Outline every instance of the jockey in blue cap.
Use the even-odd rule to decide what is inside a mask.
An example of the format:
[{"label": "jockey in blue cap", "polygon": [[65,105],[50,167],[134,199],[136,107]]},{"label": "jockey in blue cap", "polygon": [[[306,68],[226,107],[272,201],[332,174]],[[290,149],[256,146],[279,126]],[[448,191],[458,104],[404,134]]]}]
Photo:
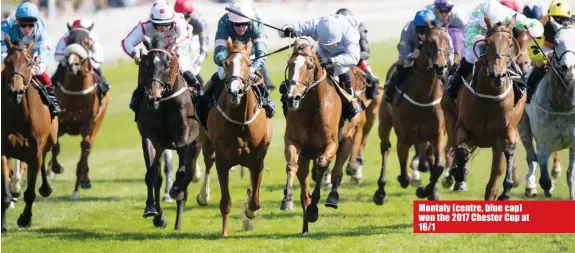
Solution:
[{"label": "jockey in blue cap", "polygon": [[[54,88],[47,72],[47,62],[51,54],[50,42],[47,37],[48,35],[46,25],[41,19],[38,7],[34,3],[26,2],[19,5],[16,10],[15,16],[9,18],[1,22],[2,39],[1,44],[2,65],[4,64],[8,51],[7,46],[4,41],[6,37],[13,41],[17,40],[26,43],[34,42],[34,48],[31,54],[39,57],[38,64],[31,67],[32,74],[45,86],[48,93],[49,106],[52,117],[56,116],[60,114],[60,110],[58,102],[54,94]],[[5,80],[4,70],[2,72],[2,80]]]},{"label": "jockey in blue cap", "polygon": [[[424,40],[428,29],[426,22],[427,20],[430,24],[434,24],[436,20],[435,15],[428,8],[417,12],[413,20],[406,24],[402,31],[400,42],[398,43],[397,48],[399,52],[399,58],[397,64],[396,63],[397,68],[385,87],[385,100],[391,103],[394,94],[398,85],[401,84],[410,72],[413,66],[415,60],[419,57],[420,51],[419,49],[423,40]],[[450,67],[453,63],[453,44],[450,37],[449,42],[451,52],[449,53],[448,64]]]}]

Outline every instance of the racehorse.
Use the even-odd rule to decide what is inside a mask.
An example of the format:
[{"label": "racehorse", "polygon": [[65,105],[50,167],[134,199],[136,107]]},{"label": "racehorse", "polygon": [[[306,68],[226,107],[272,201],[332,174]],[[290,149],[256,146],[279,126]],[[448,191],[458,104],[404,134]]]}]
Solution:
[{"label": "racehorse", "polygon": [[411,179],[407,171],[407,164],[409,148],[413,145],[430,142],[434,160],[431,166],[431,174],[430,183],[424,188],[419,186],[415,194],[420,198],[426,197],[430,200],[439,200],[439,191],[435,185],[444,169],[444,161],[443,157],[445,145],[444,136],[444,130],[445,126],[443,113],[440,103],[443,94],[442,85],[442,78],[448,74],[448,57],[450,52],[449,43],[449,34],[445,28],[433,26],[427,22],[428,31],[423,42],[421,52],[412,73],[398,88],[399,96],[395,97],[392,106],[388,103],[382,103],[379,112],[380,122],[379,126],[380,148],[382,156],[382,165],[377,189],[373,196],[373,201],[378,205],[383,205],[386,196],[385,187],[385,172],[391,144],[389,139],[392,127],[397,135],[397,147],[401,173],[398,177],[401,187],[406,188],[410,183]]},{"label": "racehorse", "polygon": [[27,179],[27,188],[24,194],[25,207],[17,222],[19,227],[28,227],[31,223],[33,203],[36,197],[35,190],[38,173],[41,172],[42,178],[42,184],[39,190],[40,196],[47,197],[53,192],[49,184],[44,161],[47,153],[57,141],[58,123],[57,117],[53,119],[46,104],[48,98],[46,88],[32,76],[31,67],[37,65],[38,58],[31,55],[34,47],[34,37],[28,45],[18,42],[13,42],[6,38],[7,54],[5,60],[5,80],[2,80],[2,135],[2,193],[1,230],[6,232],[6,213],[12,199],[9,187],[9,172],[8,159],[15,158],[28,164]]},{"label": "racehorse", "polygon": [[[515,48],[513,35],[511,30],[516,21],[515,15],[507,26],[500,23],[492,24],[486,15],[484,19],[488,31],[484,40],[478,42],[473,45],[474,52],[478,43],[484,42],[486,50],[484,55],[478,58],[474,68],[471,84],[464,80],[465,88],[460,89],[455,105],[447,96],[442,99],[442,105],[446,114],[447,132],[452,146],[456,147],[455,154],[455,161],[456,167],[451,174],[455,177],[456,184],[464,181],[468,171],[467,167],[471,148],[492,148],[493,155],[490,178],[485,191],[485,200],[494,200],[498,191],[497,181],[505,169],[506,174],[503,184],[504,189],[498,200],[506,200],[510,198],[510,191],[513,184],[512,171],[517,139],[517,125],[523,112],[526,96],[523,96],[515,105],[515,96],[509,70],[511,64],[515,64],[513,60],[519,53]],[[505,157],[505,166],[500,165]]]},{"label": "racehorse", "polygon": [[206,203],[209,199],[209,175],[211,167],[215,161],[221,192],[220,209],[222,217],[222,236],[228,236],[228,223],[232,203],[229,190],[229,170],[234,166],[239,165],[250,169],[250,187],[247,191],[242,219],[245,230],[252,230],[252,220],[259,215],[258,211],[261,207],[260,190],[264,166],[264,160],[268,150],[272,135],[271,122],[266,116],[259,100],[261,96],[254,87],[264,81],[260,74],[259,82],[253,83],[249,71],[251,62],[250,53],[253,45],[251,41],[245,44],[238,40],[232,42],[229,38],[226,44],[229,54],[224,63],[225,77],[225,91],[218,95],[223,87],[214,87],[219,91],[214,91],[217,98],[215,106],[209,110],[207,121],[207,135],[203,143],[203,153],[206,169],[203,187],[197,198],[198,204]]},{"label": "racehorse", "polygon": [[[318,218],[318,203],[320,199],[321,183],[324,175],[336,153],[338,159],[344,159],[339,162],[343,165],[349,154],[349,148],[338,149],[338,145],[343,138],[349,138],[354,134],[349,134],[349,130],[358,128],[353,127],[358,117],[354,117],[349,126],[345,127],[341,115],[342,100],[336,92],[340,92],[337,82],[328,76],[328,71],[322,67],[316,52],[316,47],[310,38],[302,37],[295,40],[293,53],[288,61],[286,82],[287,90],[285,97],[288,110],[286,117],[287,121],[284,138],[287,178],[284,190],[284,198],[281,204],[280,210],[293,210],[292,189],[294,177],[297,176],[301,186],[301,203],[303,211],[303,223],[302,234],[307,234],[309,222],[315,222]],[[339,195],[337,191],[343,175],[342,166],[335,166],[331,178],[332,188],[326,200],[326,206],[336,208]],[[309,176],[309,161],[312,159],[318,176],[314,191],[310,193]]]},{"label": "racehorse", "polygon": [[[575,166],[575,123],[574,119],[575,111],[575,24],[561,25],[550,18],[551,25],[556,32],[555,43],[555,49],[550,61],[551,68],[539,83],[530,103],[526,105],[524,118],[522,120],[526,124],[522,130],[521,138],[526,148],[529,171],[526,177],[526,196],[533,197],[537,194],[537,190],[534,175],[537,164],[541,167],[541,177],[539,181],[546,197],[551,197],[554,189],[554,183],[549,176],[547,164],[551,153],[569,148],[569,165],[567,171],[567,181],[570,192],[570,201],[575,199],[573,166]],[[533,149],[532,138],[537,140],[537,152]]]},{"label": "racehorse", "polygon": [[139,84],[145,87],[145,95],[139,109],[136,119],[141,138],[142,149],[147,170],[145,180],[147,187],[147,193],[146,206],[143,214],[143,218],[154,217],[153,224],[157,227],[165,227],[167,222],[160,205],[162,196],[160,192],[162,183],[161,166],[162,155],[166,149],[176,150],[178,155],[178,172],[169,193],[172,198],[176,199],[177,209],[175,229],[180,230],[183,210],[187,199],[187,188],[196,169],[196,162],[201,144],[198,139],[199,131],[199,123],[193,120],[189,116],[194,114],[194,105],[185,81],[179,73],[178,56],[173,50],[175,42],[171,41],[166,42],[161,35],[156,35],[149,42],[147,37],[142,41],[149,53],[142,56],[139,71]]},{"label": "racehorse", "polygon": [[[71,199],[77,199],[80,197],[79,192],[79,187],[86,189],[91,189],[91,183],[88,174],[89,171],[88,158],[94,146],[95,139],[105,115],[110,99],[110,92],[103,97],[100,104],[97,93],[98,74],[95,72],[88,54],[90,44],[89,31],[85,29],[71,29],[67,40],[68,44],[65,50],[67,65],[63,85],[56,90],[56,96],[60,102],[62,112],[59,118],[59,128],[58,137],[67,134],[74,136],[81,135],[82,139],[81,144],[81,155],[76,170],[76,181],[73,193]],[[57,157],[60,152],[60,145],[58,141],[54,146],[52,150],[52,159],[49,163],[49,167],[56,173],[62,173],[63,169],[58,161]]]}]

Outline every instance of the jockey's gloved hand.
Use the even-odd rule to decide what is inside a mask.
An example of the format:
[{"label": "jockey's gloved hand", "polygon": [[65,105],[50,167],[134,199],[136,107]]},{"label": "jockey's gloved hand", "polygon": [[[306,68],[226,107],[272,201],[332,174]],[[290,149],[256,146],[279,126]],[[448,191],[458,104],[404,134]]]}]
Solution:
[{"label": "jockey's gloved hand", "polygon": [[136,65],[139,65],[141,61],[141,59],[139,55],[138,54],[134,54],[133,58]]},{"label": "jockey's gloved hand", "polygon": [[327,59],[320,63],[322,67],[327,68],[331,67],[333,64],[334,63],[332,59],[330,58]]},{"label": "jockey's gloved hand", "polygon": [[250,68],[250,78],[255,84],[258,80],[259,82],[259,77],[260,76],[256,75],[255,71],[256,72],[255,68],[251,67]]},{"label": "jockey's gloved hand", "polygon": [[295,28],[290,27],[288,27],[284,29],[284,35],[285,37],[289,37],[293,38],[298,36],[297,35],[294,29]]}]

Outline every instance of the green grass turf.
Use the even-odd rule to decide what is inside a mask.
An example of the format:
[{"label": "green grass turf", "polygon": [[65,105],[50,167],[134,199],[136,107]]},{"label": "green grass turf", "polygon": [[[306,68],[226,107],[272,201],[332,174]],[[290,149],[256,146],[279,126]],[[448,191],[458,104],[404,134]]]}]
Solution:
[{"label": "green grass turf", "polygon": [[[136,67],[130,61],[103,69],[112,86],[112,101],[90,158],[92,190],[81,190],[81,200],[70,200],[75,180],[75,165],[79,158],[79,137],[63,137],[60,159],[66,171],[52,182],[54,192],[47,198],[37,197],[34,205],[32,227],[25,229],[17,228],[16,221],[24,206],[23,201],[18,202],[15,209],[9,209],[7,220],[8,234],[2,234],[2,252],[9,252],[271,252],[510,252],[575,252],[575,237],[571,235],[549,234],[445,234],[429,235],[412,233],[412,201],[417,199],[414,188],[402,189],[396,180],[399,170],[396,152],[392,150],[388,170],[387,198],[384,206],[375,206],[372,201],[380,166],[379,140],[376,127],[372,132],[365,152],[364,181],[359,186],[349,185],[349,177],[345,176],[340,192],[340,208],[336,210],[324,208],[326,193],[321,194],[319,221],[310,224],[310,236],[301,237],[302,213],[299,204],[299,184],[294,184],[296,211],[284,212],[279,210],[285,179],[285,161],[283,153],[283,137],[285,122],[279,104],[279,94],[276,89],[273,95],[280,111],[273,120],[273,137],[266,161],[266,169],[263,180],[261,216],[255,220],[254,232],[242,232],[240,217],[249,178],[240,179],[239,170],[231,172],[231,191],[233,206],[228,239],[220,239],[221,221],[219,206],[220,193],[216,172],[212,173],[211,201],[207,207],[200,207],[194,202],[201,184],[190,184],[190,199],[183,216],[182,231],[174,231],[175,203],[162,204],[169,223],[166,229],[153,228],[152,219],[142,218],[146,195],[145,170],[138,132],[128,105],[136,79]],[[469,180],[470,192],[454,193],[441,188],[441,198],[454,200],[483,199],[485,186],[489,176],[491,151],[483,150],[473,159]],[[396,58],[395,43],[373,44],[370,64],[381,77]],[[268,58],[267,65],[277,85],[283,77],[287,56],[285,52]],[[526,170],[525,154],[521,146],[517,158],[522,171],[521,186],[512,190],[512,199],[523,199],[524,177]],[[553,199],[568,199],[568,194],[564,171],[557,184]],[[209,78],[216,68],[210,58],[203,70],[203,78]],[[562,152],[564,169],[567,164],[566,152]],[[424,183],[429,180],[426,172],[423,176]],[[541,188],[538,199],[544,199]],[[549,210],[549,216],[554,216],[554,210]]]}]

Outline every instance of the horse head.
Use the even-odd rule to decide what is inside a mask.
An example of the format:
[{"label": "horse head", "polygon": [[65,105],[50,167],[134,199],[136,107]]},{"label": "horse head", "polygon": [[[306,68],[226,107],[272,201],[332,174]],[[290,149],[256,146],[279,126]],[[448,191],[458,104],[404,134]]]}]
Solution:
[{"label": "horse head", "polygon": [[27,45],[18,40],[13,42],[6,36],[5,41],[7,49],[7,55],[5,59],[6,83],[8,87],[7,91],[9,100],[18,104],[21,103],[23,97],[32,80],[33,75],[31,71],[32,67],[38,65],[38,57],[32,57],[31,53],[34,47],[34,38],[31,39],[29,44]]},{"label": "horse head", "polygon": [[421,53],[418,62],[428,65],[426,70],[433,71],[438,78],[442,78],[448,74],[448,57],[450,57],[450,49],[449,40],[450,36],[446,28],[447,27],[438,27],[433,25],[426,20],[427,31],[423,41]]},{"label": "horse head", "polygon": [[246,95],[251,87],[250,72],[250,66],[251,62],[250,57],[251,50],[253,45],[251,41],[245,44],[238,40],[232,42],[229,38],[227,41],[227,47],[229,54],[223,64],[223,67],[225,71],[225,85],[228,99],[231,105],[236,106],[240,105],[243,97]]},{"label": "horse head", "polygon": [[325,79],[326,75],[326,71],[321,67],[319,59],[316,54],[316,48],[312,39],[304,37],[300,37],[294,43],[294,49],[291,57],[288,61],[287,72],[285,83],[287,90],[286,98],[288,109],[293,110],[298,110],[300,102],[310,89],[314,88],[319,83]]},{"label": "horse head", "polygon": [[531,67],[531,59],[529,58],[528,51],[530,48],[532,39],[528,32],[524,30],[514,28],[512,29],[513,33],[514,41],[516,41],[514,50],[518,53],[514,59],[517,64],[522,72],[524,74],[530,71]]},{"label": "horse head", "polygon": [[67,46],[65,49],[65,51],[67,70],[76,75],[80,73],[89,73],[92,71],[93,67],[90,62],[88,53],[91,46],[89,35],[89,30],[81,28],[75,28],[70,30],[69,35],[67,38]]},{"label": "horse head", "polygon": [[178,70],[179,72],[178,55],[172,50],[176,42],[170,41],[166,42],[161,35],[155,35],[150,42],[146,36],[142,42],[148,51],[148,53],[142,57],[142,60],[140,64],[143,64],[143,84],[145,87],[145,93],[148,97],[149,102],[148,106],[157,110],[159,108],[159,104],[166,92],[173,90],[178,80]]},{"label": "horse head", "polygon": [[573,88],[575,84],[575,24],[562,25],[557,22],[550,16],[550,21],[552,26],[556,33],[554,44],[555,44],[555,48],[551,62],[558,71],[562,78],[567,83],[569,87]]},{"label": "horse head", "polygon": [[485,55],[487,74],[495,82],[490,82],[498,89],[502,88],[507,78],[507,72],[511,65],[514,64],[513,59],[516,55],[514,52],[514,39],[511,31],[515,24],[516,20],[516,15],[513,16],[509,23],[505,25],[500,22],[492,24],[489,18],[485,14],[484,18],[487,29],[485,40],[484,39],[486,46]]}]

